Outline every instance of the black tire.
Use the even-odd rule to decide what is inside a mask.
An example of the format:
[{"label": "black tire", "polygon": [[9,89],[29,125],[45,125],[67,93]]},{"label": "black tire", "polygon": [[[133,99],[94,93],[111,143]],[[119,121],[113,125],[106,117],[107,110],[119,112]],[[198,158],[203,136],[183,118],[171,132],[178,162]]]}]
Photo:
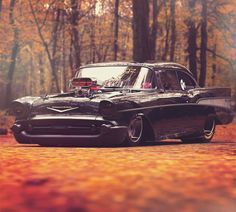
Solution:
[{"label": "black tire", "polygon": [[181,139],[183,142],[188,143],[192,143],[194,142],[198,143],[196,142],[206,143],[210,142],[213,137],[215,133],[215,129],[216,125],[215,119],[211,118],[208,118],[205,123],[205,124],[202,134],[199,136],[193,136],[182,138]]},{"label": "black tire", "polygon": [[204,129],[202,140],[204,142],[210,142],[213,137],[215,133],[216,122],[215,119],[208,119],[205,124]]},{"label": "black tire", "polygon": [[144,121],[142,117],[138,115],[134,117],[130,120],[128,127],[127,136],[125,143],[126,145],[131,146],[137,146],[141,144],[143,140],[144,128]]}]

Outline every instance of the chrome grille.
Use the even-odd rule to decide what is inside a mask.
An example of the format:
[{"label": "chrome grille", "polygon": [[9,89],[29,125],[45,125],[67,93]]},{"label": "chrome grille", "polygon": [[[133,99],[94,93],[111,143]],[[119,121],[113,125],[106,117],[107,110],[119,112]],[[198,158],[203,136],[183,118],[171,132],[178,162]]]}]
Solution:
[{"label": "chrome grille", "polygon": [[51,120],[46,119],[46,120],[31,120],[26,129],[27,133],[34,135],[95,135],[100,133],[100,127],[99,129],[100,124],[94,121],[88,120],[59,120],[55,119]]}]

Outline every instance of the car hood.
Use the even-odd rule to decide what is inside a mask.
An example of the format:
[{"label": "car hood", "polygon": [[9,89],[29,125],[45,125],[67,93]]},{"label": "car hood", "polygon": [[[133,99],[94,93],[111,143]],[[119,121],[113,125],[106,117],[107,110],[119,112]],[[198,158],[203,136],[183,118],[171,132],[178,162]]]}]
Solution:
[{"label": "car hood", "polygon": [[90,97],[75,97],[75,94],[73,92],[69,93],[57,94],[53,95],[49,95],[42,97],[25,97],[14,101],[30,105],[30,111],[31,115],[56,114],[64,115],[71,114],[88,114],[92,115],[94,114],[98,114],[99,109],[99,105],[101,101],[109,101],[116,105],[117,110],[122,110],[140,107],[145,106],[147,102],[152,102],[152,98],[156,97],[155,92],[150,92],[147,96],[147,92],[136,92],[132,93],[126,92],[128,93],[117,91],[107,92],[94,95]]},{"label": "car hood", "polygon": [[76,97],[72,95],[72,96],[65,94],[59,94],[48,96],[37,98],[31,97],[33,98],[24,99],[28,102],[30,102],[32,115],[49,114],[74,114],[72,113],[81,114],[97,114],[98,112],[100,102],[103,100],[111,99],[115,97],[122,97],[123,95],[122,93],[118,92],[108,92],[110,93],[105,93],[99,94],[90,98],[86,97]]}]

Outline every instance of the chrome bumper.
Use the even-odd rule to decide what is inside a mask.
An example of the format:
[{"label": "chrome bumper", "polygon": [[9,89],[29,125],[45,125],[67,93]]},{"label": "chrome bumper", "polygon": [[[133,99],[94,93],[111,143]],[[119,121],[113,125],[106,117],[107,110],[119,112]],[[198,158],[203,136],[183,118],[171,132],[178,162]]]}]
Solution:
[{"label": "chrome bumper", "polygon": [[[84,117],[71,117],[63,118],[63,124],[66,119],[66,123],[64,126],[59,126],[51,125],[52,133],[47,133],[47,127],[42,126],[42,127],[39,133],[29,130],[28,126],[40,120],[41,122],[43,119],[43,123],[47,123],[53,120],[53,124],[55,120],[58,122],[62,120],[59,116],[57,121],[56,117],[36,118],[30,120],[18,121],[13,125],[12,130],[16,139],[19,143],[26,144],[34,144],[56,146],[105,146],[116,145],[120,144],[125,140],[127,133],[127,127],[118,125],[116,122],[110,122],[101,118],[87,119],[83,116]],[[77,126],[73,127],[66,124],[71,122],[72,120],[76,123],[80,124],[85,122],[90,125],[87,127],[82,126],[82,127]],[[94,125],[95,123],[97,124],[96,128],[96,132],[93,132],[94,129],[89,127]],[[82,132],[85,128],[86,132],[81,135],[79,131],[81,127]],[[74,135],[70,130],[76,132]],[[52,132],[56,129],[56,133]],[[43,130],[45,127],[45,131]]]}]

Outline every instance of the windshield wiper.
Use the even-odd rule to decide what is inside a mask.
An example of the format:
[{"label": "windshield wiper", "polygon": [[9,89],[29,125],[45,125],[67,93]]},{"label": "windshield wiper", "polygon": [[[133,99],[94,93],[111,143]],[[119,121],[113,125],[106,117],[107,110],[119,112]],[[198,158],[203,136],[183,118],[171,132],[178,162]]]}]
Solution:
[{"label": "windshield wiper", "polygon": [[108,86],[110,87],[106,86],[102,88],[109,88],[107,89],[111,88],[112,89],[121,88],[123,87],[117,86]]},{"label": "windshield wiper", "polygon": [[118,87],[114,86],[112,87],[101,87],[101,91],[118,91],[123,89],[124,88],[120,87],[116,86]]}]

